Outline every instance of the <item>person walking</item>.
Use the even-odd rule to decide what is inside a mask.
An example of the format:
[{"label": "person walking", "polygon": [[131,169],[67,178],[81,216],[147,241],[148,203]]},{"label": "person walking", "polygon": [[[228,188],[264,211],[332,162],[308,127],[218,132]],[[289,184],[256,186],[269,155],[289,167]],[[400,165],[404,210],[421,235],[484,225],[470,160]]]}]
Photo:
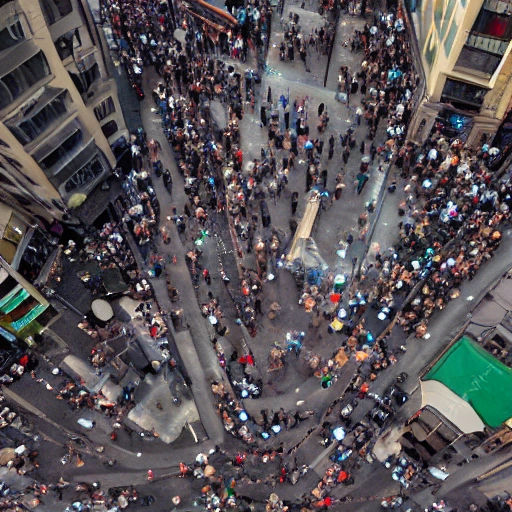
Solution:
[{"label": "person walking", "polygon": [[356,178],[357,182],[356,192],[357,190],[357,195],[360,195],[365,185],[368,180],[369,179],[367,175],[359,172]]},{"label": "person walking", "polygon": [[326,189],[327,187],[328,172],[327,169],[324,169],[322,172],[322,178],[323,188]]},{"label": "person walking", "polygon": [[260,314],[263,315],[263,313],[261,307],[262,302],[260,298],[259,297],[255,299],[254,306],[254,310],[256,314]]},{"label": "person walking", "polygon": [[344,164],[347,164],[348,160],[350,156],[350,148],[347,143],[344,149],[342,155],[342,157]]},{"label": "person walking", "polygon": [[292,215],[293,217],[296,213],[298,205],[298,199],[299,195],[298,192],[293,192],[291,198],[291,205]]}]

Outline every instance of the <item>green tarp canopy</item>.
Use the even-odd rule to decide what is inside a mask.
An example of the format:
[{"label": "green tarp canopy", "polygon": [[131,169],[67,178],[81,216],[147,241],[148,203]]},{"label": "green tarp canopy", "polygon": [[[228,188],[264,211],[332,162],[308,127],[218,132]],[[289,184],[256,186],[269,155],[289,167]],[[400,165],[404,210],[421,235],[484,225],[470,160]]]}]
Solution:
[{"label": "green tarp canopy", "polygon": [[468,337],[464,336],[448,350],[434,366],[423,380],[434,380],[439,381],[461,398],[470,404],[486,425],[494,428],[498,427],[504,422],[512,417],[512,370],[491,355]]}]

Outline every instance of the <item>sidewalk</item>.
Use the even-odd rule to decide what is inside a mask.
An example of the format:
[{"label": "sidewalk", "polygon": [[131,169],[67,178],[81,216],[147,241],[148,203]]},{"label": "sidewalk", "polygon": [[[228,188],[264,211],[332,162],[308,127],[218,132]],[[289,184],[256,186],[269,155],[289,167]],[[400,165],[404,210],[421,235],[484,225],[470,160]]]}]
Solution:
[{"label": "sidewalk", "polygon": [[[164,168],[171,171],[174,183],[172,201],[162,181],[152,173],[153,185],[159,199],[161,211],[160,218],[160,225],[165,225],[171,234],[172,243],[168,245],[158,242],[157,250],[169,263],[172,259],[173,255],[177,255],[177,264],[167,264],[166,269],[179,291],[180,296],[179,303],[175,305],[171,303],[167,291],[164,272],[161,277],[152,280],[156,297],[162,309],[169,312],[181,305],[185,311],[184,320],[187,330],[175,333],[171,325],[171,331],[175,339],[180,356],[184,363],[192,382],[192,390],[203,425],[209,437],[217,443],[223,440],[225,431],[214,407],[214,398],[210,388],[210,380],[223,380],[223,376],[210,340],[211,336],[207,329],[206,322],[200,311],[192,282],[185,260],[186,249],[181,242],[175,225],[167,220],[167,216],[172,215],[172,207],[176,206],[180,213],[186,198],[182,184],[183,180],[177,169],[172,151],[161,129],[160,118],[157,113],[152,112],[153,101],[149,93],[141,105],[142,122],[148,139],[155,138],[161,145],[160,159]],[[156,80],[149,68],[145,77],[145,89],[149,92],[156,86]]]}]

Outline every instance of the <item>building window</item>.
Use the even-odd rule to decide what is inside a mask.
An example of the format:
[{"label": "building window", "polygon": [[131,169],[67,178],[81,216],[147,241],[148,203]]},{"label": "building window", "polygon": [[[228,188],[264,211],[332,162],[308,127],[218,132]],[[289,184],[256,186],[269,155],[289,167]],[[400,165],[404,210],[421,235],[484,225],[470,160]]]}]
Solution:
[{"label": "building window", "polygon": [[460,67],[472,70],[478,73],[483,73],[489,78],[494,74],[507,50],[510,41],[512,37],[512,17],[506,12],[493,12],[496,10],[503,10],[503,2],[495,2],[487,0],[480,12],[467,38],[466,43],[460,54],[455,67]]},{"label": "building window", "polygon": [[31,201],[19,193],[11,192],[12,197],[22,205],[25,206],[29,206],[33,203]]},{"label": "building window", "polygon": [[94,112],[98,121],[101,121],[116,111],[114,103],[112,97],[108,97],[107,99],[101,102],[98,106],[94,108]]},{"label": "building window", "polygon": [[14,46],[25,39],[25,36],[22,25],[16,17],[11,20],[4,29],[0,31],[0,51],[5,50]]},{"label": "building window", "polygon": [[75,132],[62,142],[62,144],[55,150],[39,162],[41,168],[46,170],[50,169],[57,164],[59,160],[68,158],[74,154],[77,147],[81,144],[82,140],[82,130],[76,130]]},{"label": "building window", "polygon": [[111,120],[101,127],[103,133],[107,139],[118,131],[118,126],[115,120]]},{"label": "building window", "polygon": [[57,39],[54,43],[60,58],[63,60],[72,55],[73,55],[75,49],[80,47],[82,43],[81,42],[80,34],[78,29],[75,29],[64,34]]},{"label": "building window", "polygon": [[100,77],[99,67],[97,63],[95,63],[88,70],[78,74],[70,72],[69,73],[77,89],[81,95],[87,92],[92,84]]},{"label": "building window", "polygon": [[472,32],[475,32],[482,35],[509,41],[512,37],[512,19],[508,14],[504,13],[500,14],[483,8],[480,12],[478,17],[473,26]]},{"label": "building window", "polygon": [[448,78],[445,83],[441,98],[441,102],[447,102],[453,104],[456,108],[475,110],[479,110],[484,101],[485,95],[488,91],[487,89],[464,82]]},{"label": "building window", "polygon": [[51,101],[34,115],[15,126],[9,127],[10,130],[20,143],[27,144],[34,140],[41,134],[53,123],[67,112],[64,99],[66,91],[59,96]]},{"label": "building window", "polygon": [[497,55],[467,46],[464,46],[456,62],[456,68],[460,67],[483,73],[489,78],[492,76],[500,64],[502,57],[501,55]]},{"label": "building window", "polygon": [[66,210],[65,206],[59,201],[55,200],[57,199],[52,198],[51,203],[52,201],[53,206],[62,212],[65,212]]},{"label": "building window", "polygon": [[48,64],[43,52],[39,52],[10,73],[0,78],[0,109],[4,108],[21,95],[27,90],[41,80],[50,73]]},{"label": "building window", "polygon": [[104,169],[99,159],[99,157],[95,157],[92,161],[78,171],[66,182],[65,187],[66,192],[71,192],[79,188],[83,187],[87,184],[94,180],[103,173]]},{"label": "building window", "polygon": [[44,16],[50,26],[63,17],[71,13],[73,9],[72,8],[71,0],[41,0],[41,4]]},{"label": "building window", "polygon": [[12,214],[8,223],[5,227],[3,235],[4,239],[8,240],[16,245],[19,245],[23,235],[25,227],[24,223],[19,219],[16,215]]}]

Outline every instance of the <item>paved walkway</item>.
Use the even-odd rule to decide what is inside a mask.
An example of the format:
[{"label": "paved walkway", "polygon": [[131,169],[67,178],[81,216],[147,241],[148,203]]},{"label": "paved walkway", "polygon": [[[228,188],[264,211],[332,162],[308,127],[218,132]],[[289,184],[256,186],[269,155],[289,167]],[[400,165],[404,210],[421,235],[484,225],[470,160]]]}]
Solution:
[{"label": "paved walkway", "polygon": [[[161,211],[160,218],[160,225],[165,225],[171,234],[172,243],[168,245],[158,242],[157,247],[158,253],[165,257],[168,262],[172,261],[173,254],[177,256],[177,264],[170,263],[166,267],[172,282],[176,284],[180,294],[179,304],[172,304],[168,296],[165,279],[165,273],[152,281],[156,297],[162,309],[169,312],[180,306],[185,310],[184,322],[187,328],[177,333],[169,326],[177,345],[178,351],[192,382],[192,390],[203,425],[210,439],[216,443],[223,442],[225,430],[214,406],[215,401],[209,385],[213,379],[219,381],[225,379],[210,341],[211,335],[207,328],[206,322],[200,311],[192,281],[185,260],[187,250],[181,242],[175,225],[166,218],[172,214],[172,205],[171,198],[161,179],[152,172],[153,186],[159,199]],[[148,93],[141,106],[142,121],[148,140],[153,138],[159,141],[161,145],[160,159],[165,169],[170,169],[175,184],[172,198],[175,205],[183,205],[186,199],[182,185],[183,180],[177,169],[173,153],[162,132],[159,114],[152,112],[154,105],[150,91],[157,85],[149,67],[145,76],[145,89]]]}]

